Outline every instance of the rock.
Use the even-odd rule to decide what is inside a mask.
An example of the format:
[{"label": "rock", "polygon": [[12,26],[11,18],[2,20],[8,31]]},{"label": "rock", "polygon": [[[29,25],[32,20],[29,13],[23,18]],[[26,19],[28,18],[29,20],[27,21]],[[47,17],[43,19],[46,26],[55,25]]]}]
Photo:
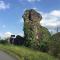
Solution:
[{"label": "rock", "polygon": [[33,9],[29,9],[31,10],[26,10],[24,13],[23,17],[24,21],[24,29],[25,41],[26,39],[25,45],[30,47],[39,48],[35,46],[40,46],[41,39],[43,41],[47,41],[49,38],[50,34],[48,30],[44,27],[43,28],[40,24],[40,22],[42,18],[41,14],[40,14],[36,11]]}]

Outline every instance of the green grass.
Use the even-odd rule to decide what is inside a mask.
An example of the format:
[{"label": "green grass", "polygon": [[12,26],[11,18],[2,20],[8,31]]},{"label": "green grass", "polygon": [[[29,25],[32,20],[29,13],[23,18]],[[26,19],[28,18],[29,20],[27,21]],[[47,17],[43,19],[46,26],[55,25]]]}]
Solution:
[{"label": "green grass", "polygon": [[54,57],[49,55],[49,54],[37,51],[35,51],[31,49],[24,47],[21,46],[17,47],[19,46],[9,45],[0,45],[0,50],[2,50],[12,55],[15,55],[18,59],[19,60],[59,60]]}]

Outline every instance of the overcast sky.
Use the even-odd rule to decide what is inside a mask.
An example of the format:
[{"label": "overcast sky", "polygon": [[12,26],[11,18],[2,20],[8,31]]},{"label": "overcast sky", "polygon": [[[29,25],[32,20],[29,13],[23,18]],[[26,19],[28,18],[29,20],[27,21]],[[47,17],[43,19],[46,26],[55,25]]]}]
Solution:
[{"label": "overcast sky", "polygon": [[35,9],[37,11],[41,14],[43,18],[40,23],[42,24],[40,25],[47,27],[49,30],[50,31],[56,32],[57,25],[59,29],[60,27],[60,0],[0,0],[0,35],[1,35],[5,34],[3,35],[10,34],[17,34],[15,35],[20,34],[22,37],[23,35],[23,21],[22,16],[24,12],[24,10],[28,9],[32,8],[30,9]]}]

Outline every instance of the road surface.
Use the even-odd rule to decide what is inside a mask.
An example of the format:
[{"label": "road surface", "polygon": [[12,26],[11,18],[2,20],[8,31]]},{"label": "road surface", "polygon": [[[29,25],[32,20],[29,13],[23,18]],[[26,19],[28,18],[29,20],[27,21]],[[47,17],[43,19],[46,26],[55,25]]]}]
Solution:
[{"label": "road surface", "polygon": [[17,60],[17,59],[9,55],[2,51],[0,51],[0,60]]}]

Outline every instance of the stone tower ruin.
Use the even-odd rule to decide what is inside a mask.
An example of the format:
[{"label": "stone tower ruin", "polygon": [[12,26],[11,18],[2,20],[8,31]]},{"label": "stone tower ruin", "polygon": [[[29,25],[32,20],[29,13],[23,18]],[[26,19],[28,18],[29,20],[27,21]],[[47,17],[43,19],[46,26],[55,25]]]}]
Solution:
[{"label": "stone tower ruin", "polygon": [[26,10],[23,15],[24,23],[24,33],[25,37],[24,35],[26,42],[26,46],[31,46],[29,47],[34,46],[39,46],[41,40],[43,36],[42,32],[43,33],[45,34],[44,30],[46,30],[47,33],[48,30],[47,29],[42,27],[40,24],[40,22],[42,18],[41,14],[40,14],[36,11],[33,9],[29,9],[31,10]]}]

